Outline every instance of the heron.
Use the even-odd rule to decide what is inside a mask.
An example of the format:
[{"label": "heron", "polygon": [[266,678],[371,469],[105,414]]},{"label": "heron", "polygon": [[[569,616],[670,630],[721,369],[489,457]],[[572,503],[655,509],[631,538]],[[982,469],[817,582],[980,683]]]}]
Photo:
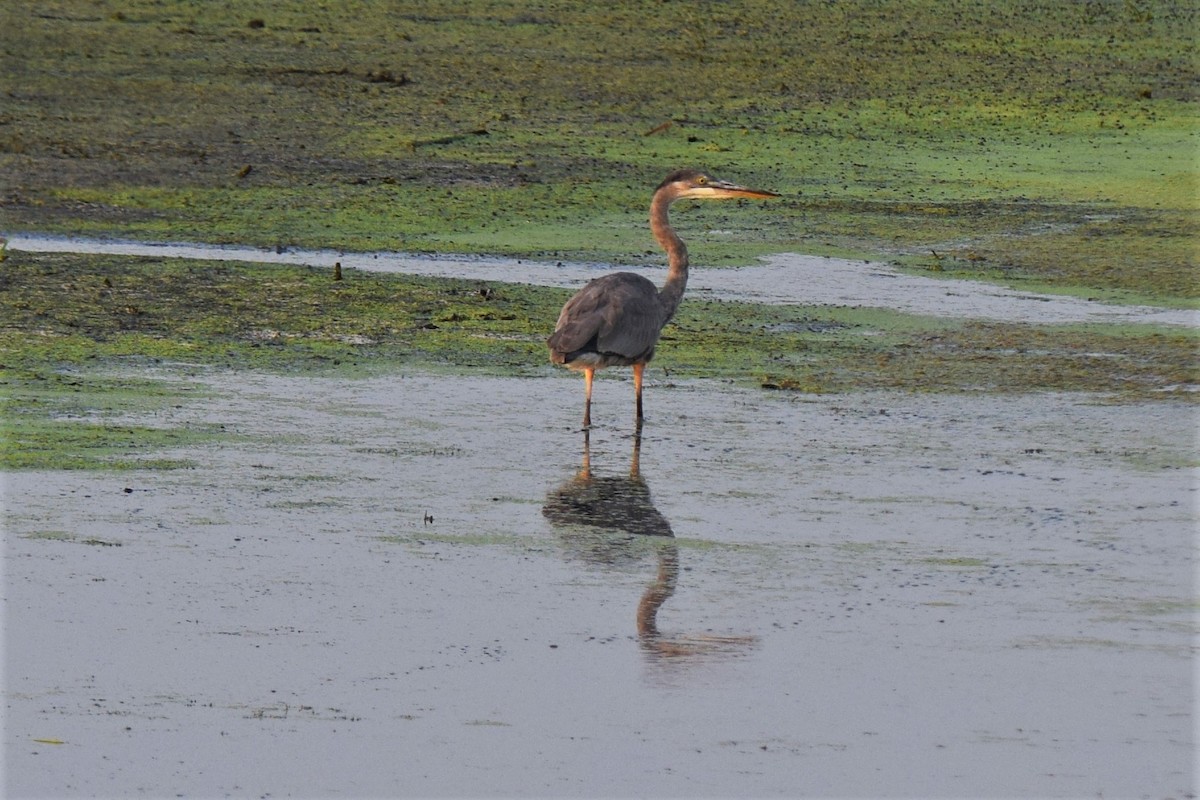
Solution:
[{"label": "heron", "polygon": [[673,317],[682,299],[688,279],[689,260],[686,245],[670,225],[668,211],[671,204],[679,199],[766,199],[780,196],[774,192],[749,188],[715,178],[700,170],[684,169],[669,174],[655,190],[650,205],[650,228],[656,240],[667,253],[669,270],[661,290],[644,276],[629,272],[617,272],[592,280],[567,301],[558,318],[554,332],[547,341],[552,362],[583,373],[585,381],[584,430],[590,428],[593,380],[597,370],[612,366],[632,366],[638,428],[643,420],[642,382],[645,366],[653,357],[663,328]]}]

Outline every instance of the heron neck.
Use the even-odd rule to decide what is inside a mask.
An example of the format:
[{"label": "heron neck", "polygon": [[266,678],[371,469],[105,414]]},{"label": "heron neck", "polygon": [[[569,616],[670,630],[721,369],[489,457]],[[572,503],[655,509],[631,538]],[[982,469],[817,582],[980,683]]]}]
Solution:
[{"label": "heron neck", "polygon": [[651,204],[650,224],[652,233],[667,254],[669,267],[667,279],[659,293],[660,300],[666,313],[666,321],[673,316],[682,298],[687,284],[689,260],[686,245],[670,226],[668,213],[668,209],[673,198],[660,191],[654,197]]}]

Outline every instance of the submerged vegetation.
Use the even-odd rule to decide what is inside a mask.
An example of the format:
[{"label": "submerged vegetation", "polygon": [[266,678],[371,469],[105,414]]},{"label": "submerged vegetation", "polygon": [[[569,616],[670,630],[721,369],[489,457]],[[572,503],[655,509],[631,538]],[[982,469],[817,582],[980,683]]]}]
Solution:
[{"label": "submerged vegetation", "polygon": [[[126,417],[182,402],[180,386],[128,375],[147,367],[297,370],[326,375],[366,375],[399,367],[484,370],[498,374],[544,374],[550,370],[543,340],[568,291],[553,288],[346,271],[339,281],[329,271],[301,267],[128,257],[15,253],[0,272],[0,359],[8,379],[3,404],[4,444],[1,464],[10,467],[171,466],[171,460],[138,461],[139,455],[230,435],[216,426],[184,431],[171,428],[166,414],[163,429],[129,426]],[[1188,397],[1187,389],[1200,383],[1195,331],[1138,326],[1035,326],[922,318],[884,310],[810,306],[772,306],[692,299],[664,334],[654,371],[669,378],[719,378],[779,389],[824,393],[872,389],[1011,392],[1088,390],[1128,399]]]},{"label": "submerged vegetation", "polygon": [[[549,369],[544,337],[569,291],[546,287],[347,271],[337,281],[331,271],[302,267],[166,259],[14,253],[0,275],[0,355],[12,376],[45,381],[48,365],[169,363],[234,369],[303,370],[333,374],[364,374],[405,366],[483,370],[504,374],[544,374]],[[665,331],[654,367],[673,377],[755,380],[767,388],[795,388],[819,393],[888,388],[922,391],[1107,391],[1130,396],[1175,395],[1200,382],[1200,366],[1194,361],[1198,332],[1145,325],[1028,325],[926,318],[879,309],[811,306],[769,306],[692,298]]]},{"label": "submerged vegetation", "polygon": [[[28,231],[245,244],[492,254],[633,264],[661,260],[644,222],[650,189],[673,167],[696,166],[786,195],[765,214],[730,206],[676,211],[703,216],[705,265],[724,266],[779,250],[886,259],[909,269],[1103,298],[1184,307],[1197,306],[1197,7],[1172,0],[877,2],[588,3],[475,0],[406,7],[366,0],[321,5],[289,0],[259,6],[186,0],[93,0],[9,5],[0,13],[12,35],[0,44],[0,233]],[[543,338],[566,294],[560,290],[351,273],[338,284],[319,271],[296,268],[13,252],[0,266],[0,353],[6,370],[4,464],[19,467],[131,462],[119,424],[126,390],[81,367],[163,363],[278,369],[365,371],[412,364],[525,372],[544,370]],[[877,310],[755,306],[694,300],[666,333],[657,363],[670,376],[731,378],[773,388],[826,392],[885,387],[929,391],[1099,390],[1136,398],[1178,396],[1197,383],[1193,333],[1143,327],[1001,325],[916,318]],[[175,402],[146,385],[142,406]]]}]

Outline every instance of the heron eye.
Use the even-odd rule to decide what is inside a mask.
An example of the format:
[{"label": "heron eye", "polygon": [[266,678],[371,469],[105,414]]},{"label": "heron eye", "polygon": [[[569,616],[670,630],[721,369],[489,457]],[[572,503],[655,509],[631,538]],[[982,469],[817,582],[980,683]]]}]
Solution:
[{"label": "heron eye", "polygon": [[706,176],[700,175],[702,176],[698,176],[696,180],[699,185],[705,185],[708,181]]}]

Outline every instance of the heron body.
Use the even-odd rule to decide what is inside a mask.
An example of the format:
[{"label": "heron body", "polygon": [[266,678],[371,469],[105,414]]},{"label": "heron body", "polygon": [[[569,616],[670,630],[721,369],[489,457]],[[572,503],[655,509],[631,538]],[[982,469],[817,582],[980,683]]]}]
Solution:
[{"label": "heron body", "polygon": [[686,245],[670,226],[668,212],[670,204],[679,199],[769,198],[779,196],[772,192],[748,188],[714,178],[698,170],[682,170],[670,174],[657,188],[651,201],[650,222],[652,233],[668,255],[668,276],[661,289],[641,275],[629,272],[613,273],[589,282],[564,305],[553,333],[548,339],[551,361],[584,373],[586,398],[583,426],[589,428],[592,387],[595,371],[610,366],[632,366],[636,401],[636,418],[639,426],[643,418],[642,379],[645,366],[653,357],[662,329],[674,317],[687,285],[689,263]]},{"label": "heron body", "polygon": [[552,361],[576,370],[614,366],[630,366],[640,362],[648,362],[653,356],[660,331],[673,314],[660,300],[658,287],[645,277],[631,272],[617,272],[591,281],[564,306],[550,342]]}]

